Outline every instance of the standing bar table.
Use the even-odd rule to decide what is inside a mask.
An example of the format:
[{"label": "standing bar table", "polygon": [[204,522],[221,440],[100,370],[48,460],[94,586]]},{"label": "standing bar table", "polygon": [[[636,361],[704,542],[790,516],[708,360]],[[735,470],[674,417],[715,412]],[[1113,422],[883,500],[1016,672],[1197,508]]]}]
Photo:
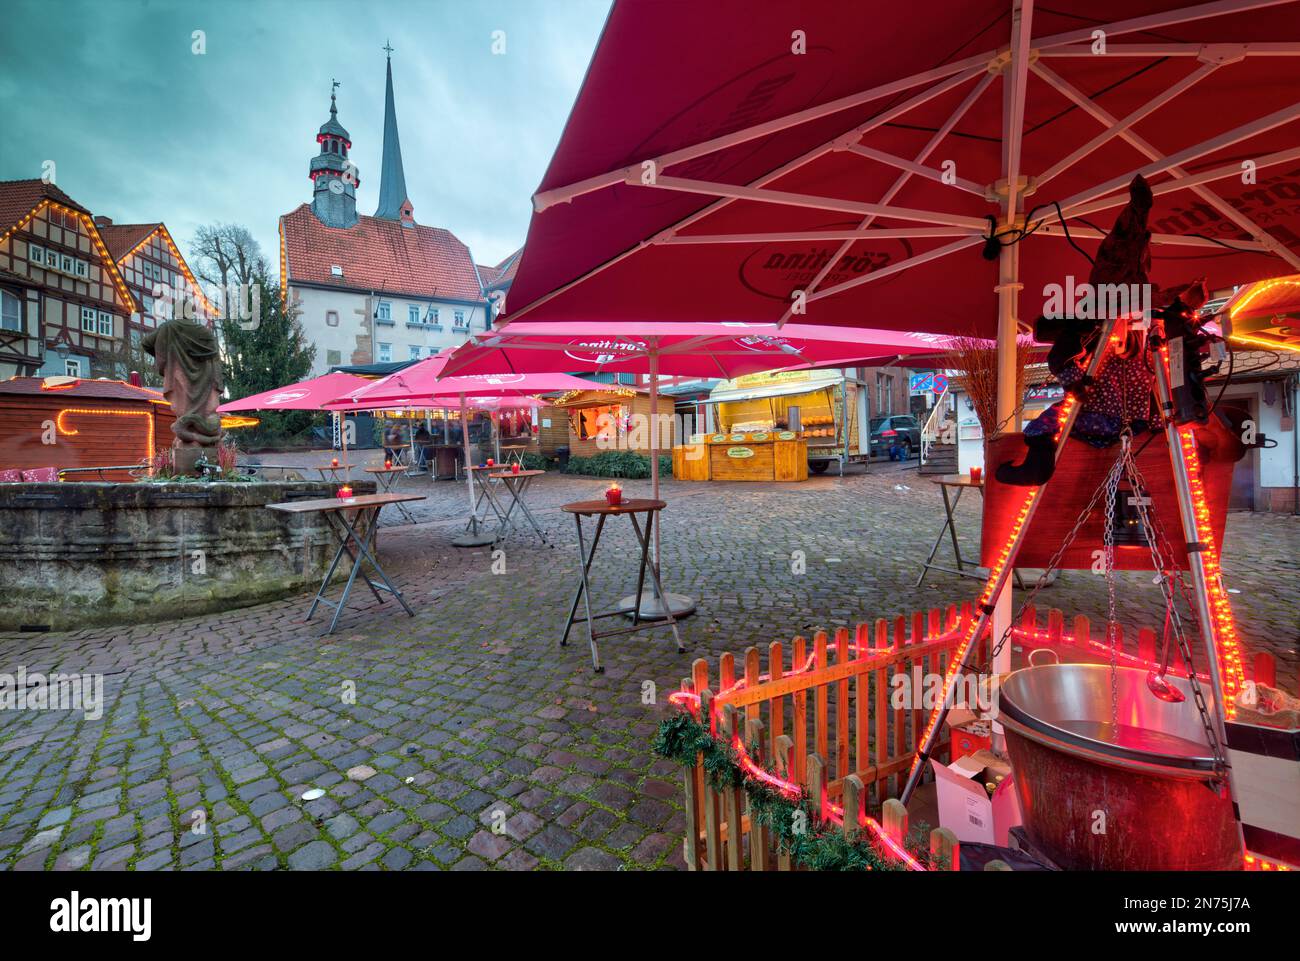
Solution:
[{"label": "standing bar table", "polygon": [[348,465],[338,464],[317,465],[315,468],[320,474],[322,481],[330,481],[336,483],[341,483],[340,473],[346,476],[348,469]]},{"label": "standing bar table", "polygon": [[[398,477],[405,474],[406,468],[398,465],[395,461],[392,467],[364,467],[365,472],[374,476],[377,482],[379,493],[398,493],[392,488]],[[415,518],[401,501],[393,503],[395,508],[409,523],[417,523]]]},{"label": "standing bar table", "polygon": [[[611,506],[603,499],[575,502],[561,506],[563,511],[573,514],[577,528],[580,563],[580,583],[575,594],[560,645],[566,646],[573,625],[579,620],[577,614],[579,602],[584,605],[594,672],[603,673],[597,645],[598,638],[633,632],[640,629],[643,621],[647,630],[667,625],[671,628],[679,653],[684,653],[676,619],[670,606],[662,603],[664,594],[656,565],[648,563],[650,539],[655,515],[666,506],[666,501],[647,499],[626,499],[616,506]],[[600,613],[593,613],[588,576],[607,518],[629,516],[640,550],[636,590],[632,596],[633,604]],[[638,605],[648,568],[650,573],[655,598],[663,605],[663,619],[647,620],[641,617]],[[595,628],[595,620],[627,614],[632,616],[633,625],[599,632]],[[582,522],[582,517],[598,517],[590,550],[586,550]],[[645,525],[638,523],[637,514],[645,514]]]},{"label": "standing bar table", "polygon": [[[494,473],[489,473],[488,477],[501,483],[510,496],[510,501],[501,517],[500,502],[497,503],[498,513],[501,518],[501,528],[498,540],[504,540],[512,529],[511,515],[517,505],[526,519],[543,544],[548,543],[545,533],[525,502],[524,495],[534,478],[544,474],[544,470],[505,470]],[[485,483],[484,489],[494,501],[498,500]]]},{"label": "standing bar table", "polygon": [[[320,603],[334,608],[335,613],[325,634],[333,632],[359,573],[377,600],[383,603],[379,591],[386,591],[394,596],[408,615],[413,616],[413,611],[382,569],[375,556],[374,543],[379,512],[386,505],[425,499],[423,495],[388,493],[379,493],[348,498],[323,498],[268,504],[269,509],[293,515],[320,514],[324,516],[339,545],[307,614],[309,621]],[[352,561],[352,567],[341,597],[336,603],[324,596],[340,561],[345,552]],[[376,583],[362,569],[362,562],[367,562],[383,583]]]},{"label": "standing bar table", "polygon": [[[974,487],[983,498],[983,480],[974,480],[967,474],[949,474],[932,477],[930,481],[941,489],[946,519],[921,569],[914,587],[919,588],[923,583],[929,571],[934,570],[969,578],[984,580],[988,572],[966,561],[961,554],[955,523],[954,513],[965,490]],[[945,535],[949,535],[956,564],[956,569],[933,562]],[[1014,571],[1016,587],[1023,589],[1024,585],[1018,571]],[[950,497],[949,488],[956,489],[956,494]]]}]

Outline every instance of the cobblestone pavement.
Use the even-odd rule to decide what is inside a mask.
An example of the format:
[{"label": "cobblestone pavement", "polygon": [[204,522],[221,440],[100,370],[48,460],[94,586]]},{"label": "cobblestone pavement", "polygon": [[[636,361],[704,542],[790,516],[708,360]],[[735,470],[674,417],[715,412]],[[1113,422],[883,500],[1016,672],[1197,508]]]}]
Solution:
[{"label": "cobblestone pavement", "polygon": [[[305,624],[306,596],[184,621],[58,634],[0,635],[0,671],[103,673],[106,707],[99,721],[69,711],[0,712],[0,864],[11,869],[295,869],[670,868],[680,866],[679,773],[648,750],[662,707],[642,704],[643,681],[674,688],[693,660],[807,632],[972,598],[977,582],[939,574],[914,591],[917,564],[943,519],[938,491],[912,471],[883,463],[844,478],[822,476],[798,485],[664,483],[663,568],[667,588],[697,597],[700,611],[681,626],[687,653],[679,655],[664,629],[609,639],[601,646],[607,673],[593,675],[582,629],[566,649],[556,646],[579,567],[572,519],[557,508],[566,501],[599,496],[604,481],[547,474],[533,487],[531,500],[553,543],[518,534],[504,544],[505,574],[493,574],[490,550],[458,550],[448,543],[463,526],[466,494],[462,485],[406,477],[402,484],[427,495],[416,525],[388,525],[380,533],[381,557],[417,613],[411,619],[359,589],[336,634],[322,638],[323,618]],[[1300,547],[1300,520],[1289,516],[1233,514],[1228,523],[1225,569],[1247,647],[1277,654],[1280,674],[1294,690],[1300,629],[1293,597]],[[632,536],[624,523],[609,528],[592,573],[598,599],[630,594]],[[1087,572],[1065,572],[1040,604],[1104,619],[1104,580]],[[1122,576],[1125,622],[1159,627],[1162,608],[1149,575]],[[978,520],[976,498],[960,506],[960,530],[973,554]],[[792,574],[793,552],[806,555],[807,573]],[[627,482],[629,496],[647,493],[647,482]],[[326,792],[317,800],[300,800],[313,787]]]}]

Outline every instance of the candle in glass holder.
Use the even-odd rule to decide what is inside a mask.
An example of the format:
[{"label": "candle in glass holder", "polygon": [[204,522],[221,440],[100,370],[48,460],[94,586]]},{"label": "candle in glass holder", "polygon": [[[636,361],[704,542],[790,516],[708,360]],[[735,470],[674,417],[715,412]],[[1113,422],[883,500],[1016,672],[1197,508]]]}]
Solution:
[{"label": "candle in glass holder", "polygon": [[386,459],[384,463],[385,469],[391,469],[393,465],[391,459]]},{"label": "candle in glass holder", "polygon": [[982,480],[982,467],[971,466],[970,471],[970,478],[972,483],[979,484]]},{"label": "candle in glass holder", "polygon": [[520,471],[520,466],[518,462],[511,463],[511,472],[514,474],[518,474]]},{"label": "candle in glass holder", "polygon": [[339,462],[338,458],[333,458],[331,463],[333,467],[337,467],[339,466]]},{"label": "candle in glass holder", "polygon": [[610,506],[617,506],[621,504],[622,494],[622,489],[617,483],[613,483],[606,489],[605,494],[607,502]]},{"label": "candle in glass holder", "polygon": [[345,483],[338,490],[337,495],[339,499],[347,500],[352,498],[353,494],[353,490],[350,485]]},{"label": "candle in glass holder", "polygon": [[494,459],[489,457],[486,461],[486,465],[490,467],[495,465]]}]

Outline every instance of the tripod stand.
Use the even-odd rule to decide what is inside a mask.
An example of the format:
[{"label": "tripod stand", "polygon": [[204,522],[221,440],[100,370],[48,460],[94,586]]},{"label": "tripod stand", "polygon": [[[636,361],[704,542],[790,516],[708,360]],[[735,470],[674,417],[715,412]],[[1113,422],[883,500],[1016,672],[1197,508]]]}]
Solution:
[{"label": "tripod stand", "polygon": [[[1203,392],[1193,340],[1202,335],[1181,316],[1167,320],[1160,316],[1153,318],[1148,342],[1154,347],[1155,391],[1169,449],[1198,620],[1213,697],[1210,715],[1217,754],[1221,754],[1226,785],[1234,798],[1238,797],[1227,758],[1225,718],[1230,719],[1235,711],[1232,700],[1244,681],[1231,607],[1219,578],[1219,555],[1205,500],[1194,428],[1205,413],[1203,403],[1196,403],[1197,390]],[[989,628],[994,612],[993,602],[1008,582],[1033,517],[1041,503],[1047,485],[1031,488],[1013,523],[1005,545],[998,551],[976,604],[977,615],[948,666],[939,704],[930,716],[900,798],[906,805],[918,784],[937,741],[942,724],[952,706],[957,676],[968,667],[977,642]],[[1064,402],[1054,453],[1058,462],[1080,410],[1080,399],[1073,393]],[[1116,320],[1107,320],[1088,364],[1086,383],[1098,376],[1118,325]]]}]

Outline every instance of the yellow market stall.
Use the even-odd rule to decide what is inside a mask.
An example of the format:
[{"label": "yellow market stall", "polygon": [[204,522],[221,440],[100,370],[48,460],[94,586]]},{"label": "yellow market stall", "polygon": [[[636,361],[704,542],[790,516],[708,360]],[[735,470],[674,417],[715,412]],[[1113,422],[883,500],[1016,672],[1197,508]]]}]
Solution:
[{"label": "yellow market stall", "polygon": [[779,371],[751,374],[718,383],[709,396],[716,433],[693,435],[691,442],[674,448],[674,476],[686,480],[708,480],[799,481],[807,478],[810,470],[820,474],[831,464],[868,459],[869,453],[865,410],[866,392],[848,371],[835,369]]}]

